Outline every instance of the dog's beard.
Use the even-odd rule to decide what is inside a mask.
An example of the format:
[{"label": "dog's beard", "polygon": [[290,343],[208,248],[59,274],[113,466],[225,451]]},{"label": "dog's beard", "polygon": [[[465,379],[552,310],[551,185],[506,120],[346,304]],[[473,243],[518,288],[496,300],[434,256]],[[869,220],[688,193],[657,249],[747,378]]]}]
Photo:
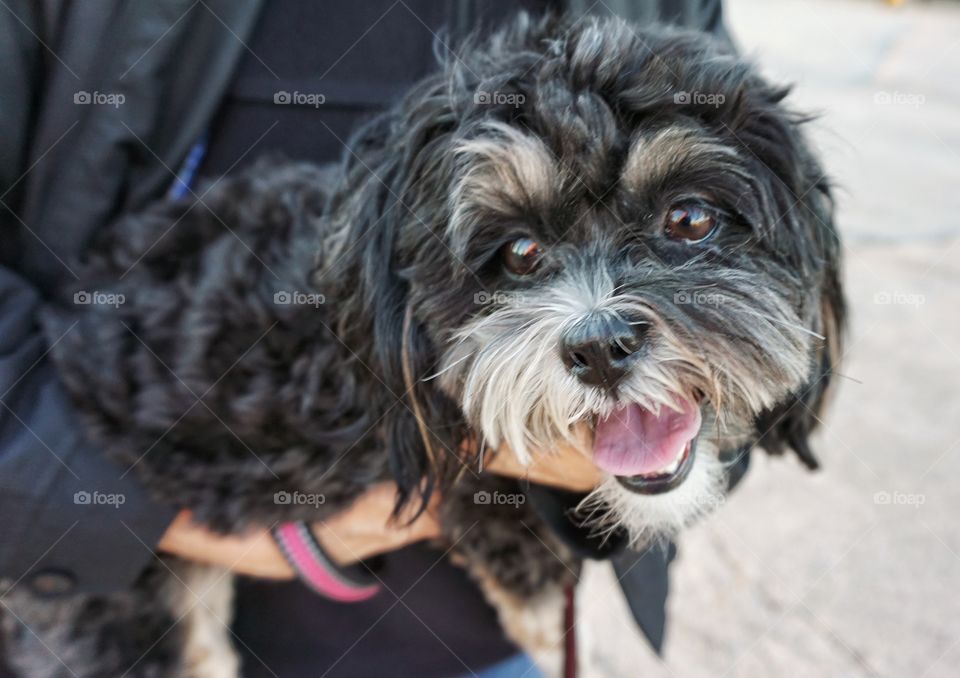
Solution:
[{"label": "dog's beard", "polygon": [[632,544],[644,544],[672,537],[682,528],[711,512],[725,501],[726,477],[724,464],[720,461],[715,443],[707,437],[698,441],[696,456],[689,474],[683,483],[667,493],[652,495],[638,494],[625,489],[614,477],[608,477],[578,505],[578,512],[583,518],[583,522],[593,528],[594,533],[604,536],[622,527],[627,529],[627,536]]},{"label": "dog's beard", "polygon": [[[726,271],[716,293],[716,308],[704,309],[678,302],[679,287],[667,271],[658,283],[648,270],[637,277],[646,281],[643,285],[617,284],[606,266],[582,264],[549,285],[520,292],[494,295],[498,308],[469,320],[454,336],[444,357],[441,385],[458,398],[469,422],[493,448],[505,442],[522,463],[528,463],[535,450],[547,452],[560,441],[592,454],[582,431],[626,405],[635,404],[658,417],[664,408],[678,409],[679,402],[696,402],[704,414],[689,475],[675,488],[657,495],[642,495],[625,488],[611,474],[583,506],[591,522],[601,529],[624,526],[635,540],[670,535],[717,504],[725,476],[717,456],[719,449],[752,428],[753,419],[808,377],[810,333],[771,283],[758,290],[757,278]],[[586,316],[607,314],[627,323],[647,325],[643,351],[615,392],[585,385],[566,369],[558,351],[563,334]]]}]

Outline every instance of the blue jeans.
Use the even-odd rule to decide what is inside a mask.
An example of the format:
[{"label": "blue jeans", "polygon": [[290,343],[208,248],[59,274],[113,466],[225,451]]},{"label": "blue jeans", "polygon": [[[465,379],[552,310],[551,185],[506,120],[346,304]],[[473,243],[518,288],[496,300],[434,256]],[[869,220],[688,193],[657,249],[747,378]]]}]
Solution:
[{"label": "blue jeans", "polygon": [[[536,667],[532,660],[526,654],[518,654],[511,658],[477,672],[476,678],[543,678],[541,673]],[[469,674],[465,674],[462,678],[468,678]]]}]

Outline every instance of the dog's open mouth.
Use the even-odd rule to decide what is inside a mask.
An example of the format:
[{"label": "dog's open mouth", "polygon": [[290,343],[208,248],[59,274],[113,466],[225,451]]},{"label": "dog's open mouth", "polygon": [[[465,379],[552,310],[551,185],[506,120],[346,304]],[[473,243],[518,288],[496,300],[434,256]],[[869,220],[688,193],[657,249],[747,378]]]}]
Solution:
[{"label": "dog's open mouth", "polygon": [[615,476],[624,487],[637,493],[652,494],[670,491],[681,484],[689,474],[694,462],[697,436],[701,425],[701,412],[697,402],[684,398],[677,400],[677,410],[663,407],[658,414],[635,403],[620,406],[606,417],[597,421],[594,434],[594,462],[601,469]]}]

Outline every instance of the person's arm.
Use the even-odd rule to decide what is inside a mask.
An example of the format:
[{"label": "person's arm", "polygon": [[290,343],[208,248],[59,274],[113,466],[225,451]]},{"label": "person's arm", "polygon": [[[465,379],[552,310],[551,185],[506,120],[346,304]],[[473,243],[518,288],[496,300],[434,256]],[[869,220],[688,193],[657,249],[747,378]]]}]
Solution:
[{"label": "person's arm", "polygon": [[[402,514],[398,520],[393,519],[396,490],[394,483],[382,483],[371,488],[347,509],[330,519],[312,526],[314,534],[324,549],[339,566],[347,566],[372,556],[398,549],[411,543],[439,536],[440,527],[433,507],[443,498],[434,494],[431,507],[421,513],[411,523]],[[255,530],[240,536],[220,536],[191,521],[190,512],[184,511],[178,516],[159,542],[158,550],[192,560],[220,566],[242,574],[271,579],[292,579],[294,574],[266,529]],[[588,491],[597,485],[600,475],[593,465],[581,452],[564,446],[551,454],[541,456],[528,467],[520,465],[507,448],[500,450],[485,471],[528,480],[564,491]]]},{"label": "person's arm", "polygon": [[54,366],[46,357],[49,345],[36,322],[41,302],[37,290],[7,268],[0,267],[0,513],[5,519],[0,521],[0,578],[48,595],[81,591],[95,592],[122,589],[131,583],[152,556],[151,550],[176,515],[176,509],[154,503],[137,481],[135,473],[108,461],[101,451],[84,438],[83,427],[59,381]]},{"label": "person's arm", "polygon": [[[433,508],[419,514],[412,522],[402,515],[396,520],[393,516],[397,488],[391,481],[372,486],[349,507],[328,520],[313,524],[312,529],[315,537],[338,566],[348,566],[370,557],[398,549],[408,544],[438,536],[441,530]],[[291,579],[295,576],[267,529],[256,529],[242,535],[223,536],[213,533],[193,521],[189,511],[182,511],[158,543],[158,551],[194,561],[220,566],[241,574],[267,579]]]},{"label": "person's arm", "polygon": [[[23,264],[23,243],[36,241],[37,227],[20,211],[25,188],[40,167],[38,158],[47,148],[29,154],[39,120],[40,89],[49,83],[44,63],[50,58],[46,45],[56,45],[55,30],[62,18],[53,6],[24,0],[10,0],[0,12],[0,90],[6,94],[0,113],[0,517],[0,595],[12,584],[46,594],[112,590],[128,586],[151,556],[150,549],[173,518],[175,510],[151,502],[132,474],[106,460],[101,451],[84,439],[79,422],[46,354],[49,345],[36,320],[41,297],[35,285],[12,269]],[[94,503],[107,496],[112,503]]]}]

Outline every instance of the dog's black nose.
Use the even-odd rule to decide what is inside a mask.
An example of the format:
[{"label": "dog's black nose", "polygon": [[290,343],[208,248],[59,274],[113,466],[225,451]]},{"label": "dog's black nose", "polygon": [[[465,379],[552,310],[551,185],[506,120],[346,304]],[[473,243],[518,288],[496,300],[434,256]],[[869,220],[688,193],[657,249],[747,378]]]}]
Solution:
[{"label": "dog's black nose", "polygon": [[626,376],[633,361],[643,342],[643,325],[632,326],[622,320],[608,317],[582,321],[566,333],[561,342],[561,356],[568,370],[585,384],[613,388]]}]

